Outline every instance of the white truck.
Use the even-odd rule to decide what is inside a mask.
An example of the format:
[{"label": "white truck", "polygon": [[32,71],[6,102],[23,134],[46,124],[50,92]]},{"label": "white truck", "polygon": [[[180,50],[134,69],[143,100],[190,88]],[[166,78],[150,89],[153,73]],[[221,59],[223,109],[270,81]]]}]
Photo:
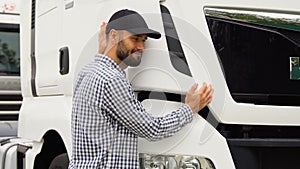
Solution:
[{"label": "white truck", "polygon": [[17,136],[17,127],[18,115],[22,100],[20,78],[20,44],[19,25],[20,19],[19,0],[10,1],[6,0],[0,0],[0,60],[0,139],[4,137],[13,137]]},{"label": "white truck", "polygon": [[245,1],[199,0],[150,0],[146,1],[130,0],[24,0],[21,5],[21,82],[23,101],[19,116],[18,137],[14,139],[8,139],[0,145],[2,169],[24,168],[29,169],[66,168],[72,151],[71,136],[71,111],[73,86],[76,75],[81,67],[93,59],[98,47],[97,40],[100,23],[107,20],[117,10],[126,8],[135,10],[143,15],[150,27],[160,31],[163,35],[161,39],[146,41],[147,49],[144,53],[141,65],[135,68],[128,68],[127,75],[138,98],[150,112],[157,116],[164,115],[177,108],[182,104],[185,93],[194,82],[201,83],[205,81],[213,85],[214,89],[213,102],[196,116],[195,114],[194,121],[174,136],[157,142],[150,142],[144,139],[139,139],[140,169],[266,169],[297,168],[300,164],[298,158],[300,154],[300,86],[299,76],[300,38],[300,2],[296,1],[283,2],[278,0]]}]

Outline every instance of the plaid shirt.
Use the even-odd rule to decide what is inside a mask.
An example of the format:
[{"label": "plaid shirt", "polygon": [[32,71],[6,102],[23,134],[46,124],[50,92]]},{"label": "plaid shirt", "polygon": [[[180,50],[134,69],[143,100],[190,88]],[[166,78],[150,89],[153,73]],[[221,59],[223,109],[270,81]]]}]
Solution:
[{"label": "plaid shirt", "polygon": [[70,161],[69,169],[73,168],[80,169],[139,169],[137,146],[138,136],[151,140],[156,140],[171,136],[181,129],[183,126],[192,121],[192,112],[188,105],[184,105],[175,111],[164,117],[154,117],[146,111],[142,105],[136,98],[124,71],[113,60],[106,56],[102,55],[96,55],[95,61],[84,67],[78,76],[74,91],[72,114],[72,157]]}]

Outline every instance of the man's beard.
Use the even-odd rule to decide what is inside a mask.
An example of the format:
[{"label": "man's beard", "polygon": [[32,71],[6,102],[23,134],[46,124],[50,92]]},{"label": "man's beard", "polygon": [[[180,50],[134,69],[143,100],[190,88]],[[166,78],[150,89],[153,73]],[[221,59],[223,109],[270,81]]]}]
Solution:
[{"label": "man's beard", "polygon": [[[141,61],[142,53],[142,51],[140,50],[133,50],[135,49],[129,50],[127,49],[123,41],[119,41],[121,42],[118,42],[117,52],[117,56],[122,62],[128,66],[135,67],[139,65]],[[132,54],[137,54],[141,56],[135,58]]]}]

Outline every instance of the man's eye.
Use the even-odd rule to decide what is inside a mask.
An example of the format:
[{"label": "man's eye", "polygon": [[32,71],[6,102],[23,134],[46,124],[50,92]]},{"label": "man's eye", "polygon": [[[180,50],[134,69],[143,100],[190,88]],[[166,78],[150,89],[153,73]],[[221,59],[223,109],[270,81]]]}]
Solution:
[{"label": "man's eye", "polygon": [[134,41],[138,41],[138,37],[132,37],[133,42]]}]

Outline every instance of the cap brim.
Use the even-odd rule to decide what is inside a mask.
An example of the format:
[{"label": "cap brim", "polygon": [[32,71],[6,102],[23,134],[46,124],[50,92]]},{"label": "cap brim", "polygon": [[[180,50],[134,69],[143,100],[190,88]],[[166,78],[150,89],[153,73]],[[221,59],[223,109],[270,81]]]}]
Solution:
[{"label": "cap brim", "polygon": [[148,36],[150,38],[159,39],[161,36],[162,35],[158,32],[151,29],[143,28],[137,28],[133,29],[129,29],[128,31],[136,35],[140,35],[144,34]]}]

